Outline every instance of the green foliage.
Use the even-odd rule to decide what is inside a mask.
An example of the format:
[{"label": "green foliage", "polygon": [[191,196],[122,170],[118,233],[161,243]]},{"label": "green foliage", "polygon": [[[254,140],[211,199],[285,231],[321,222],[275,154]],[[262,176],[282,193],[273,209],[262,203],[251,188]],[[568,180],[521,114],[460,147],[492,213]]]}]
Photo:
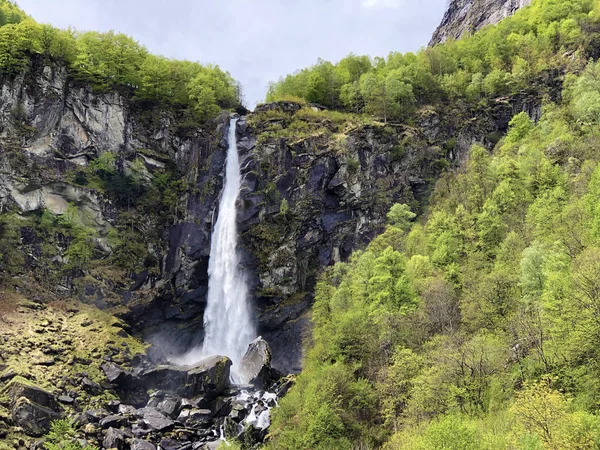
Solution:
[{"label": "green foliage", "polygon": [[15,75],[29,68],[31,58],[42,55],[47,62],[60,62],[68,67],[72,76],[77,80],[89,83],[98,91],[107,91],[114,88],[125,89],[132,93],[136,100],[164,108],[169,107],[183,112],[182,116],[191,116],[192,123],[212,118],[223,108],[233,108],[240,102],[238,85],[232,77],[217,66],[205,66],[187,61],[177,61],[149,54],[146,48],[128,36],[111,31],[103,33],[93,32],[77,32],[73,30],[60,30],[49,25],[36,23],[9,1],[3,0],[0,4],[0,73]]},{"label": "green foliage", "polygon": [[408,205],[404,204],[394,204],[387,215],[388,223],[390,225],[399,228],[404,231],[407,231],[410,227],[412,221],[416,218],[416,214],[413,213]]},{"label": "green foliage", "polygon": [[[50,432],[45,437],[45,441],[43,444],[44,449],[49,450],[83,450],[82,446],[76,438],[76,425],[73,421],[67,420],[57,420],[52,423]],[[86,449],[95,450],[95,447],[86,446]]]},{"label": "green foliage", "polygon": [[[418,449],[577,449],[600,448],[600,385],[595,381],[600,373],[600,352],[596,344],[600,338],[600,162],[597,133],[588,109],[580,108],[581,92],[591,92],[597,63],[591,61],[579,76],[569,76],[561,105],[545,105],[541,119],[536,124],[523,112],[512,118],[508,132],[492,152],[474,145],[465,169],[444,174],[420,223],[412,224],[414,217],[407,205],[394,205],[389,214],[387,230],[348,262],[328,269],[316,286],[312,339],[306,350],[305,368],[295,386],[273,414],[271,449],[331,448],[353,448]],[[539,1],[503,26],[531,28],[531,11],[537,11],[535,18],[568,14],[560,2]],[[429,56],[439,74],[452,72],[452,60],[444,60],[443,47]],[[498,64],[511,54],[500,46],[493,49],[493,64]],[[563,23],[572,39],[580,38],[574,23]],[[588,11],[591,6],[575,0],[567,8]],[[447,80],[457,92],[469,83]],[[507,40],[530,42],[529,32]],[[479,72],[487,62],[471,61]],[[533,65],[532,54],[520,56]],[[360,410],[349,407],[362,401]],[[531,74],[519,72],[524,80]]]},{"label": "green foliage", "polygon": [[[541,77],[553,69],[563,70],[579,66],[590,56],[596,55],[593,43],[598,41],[600,17],[596,1],[590,0],[571,0],[559,4],[554,0],[537,0],[532,7],[523,9],[496,26],[486,27],[473,35],[457,41],[451,40],[438,46],[407,54],[391,53],[385,58],[350,55],[336,64],[319,59],[316,65],[297,72],[271,84],[267,97],[268,102],[292,96],[322,104],[330,108],[371,114],[384,121],[410,119],[417,107],[442,102],[455,102],[459,99],[475,103],[529,90],[538,85]],[[594,125],[598,119],[598,90],[593,88],[599,77],[591,76],[594,69],[588,69],[589,75],[574,86],[578,100],[574,106],[586,124]],[[588,95],[579,95],[584,90]]]}]

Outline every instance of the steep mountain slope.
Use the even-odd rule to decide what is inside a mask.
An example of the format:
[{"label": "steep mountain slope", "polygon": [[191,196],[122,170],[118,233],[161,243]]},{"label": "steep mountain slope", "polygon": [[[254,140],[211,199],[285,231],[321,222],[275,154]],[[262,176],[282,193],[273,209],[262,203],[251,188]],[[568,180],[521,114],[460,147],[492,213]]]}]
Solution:
[{"label": "steep mountain slope", "polygon": [[486,25],[495,24],[499,22],[503,19],[512,15],[519,9],[531,4],[531,0],[452,0],[443,18],[441,23],[434,33],[429,44],[431,46],[444,42],[449,39],[459,39],[468,34],[472,34]]},{"label": "steep mountain slope", "polygon": [[[304,369],[275,414],[269,449],[353,449],[360,448],[411,449],[546,449],[597,448],[600,423],[597,380],[600,357],[594,344],[598,332],[597,301],[600,251],[598,247],[598,136],[600,99],[599,70],[600,1],[539,1],[504,21],[460,41],[438,45],[400,63],[395,55],[364,72],[355,84],[362,107],[376,106],[369,88],[380,79],[380,102],[397,82],[422,87],[412,71],[435,60],[433,78],[445,92],[436,99],[435,107],[464,101],[474,115],[481,117],[470,101],[468,84],[482,79],[479,71],[490,61],[496,61],[484,77],[512,84],[504,94],[537,90],[544,84],[528,82],[517,88],[520,69],[546,75],[555,67],[553,82],[562,84],[561,93],[545,100],[541,115],[514,114],[507,135],[500,137],[492,151],[474,144],[462,168],[448,171],[437,183],[424,214],[416,222],[408,205],[394,205],[387,216],[388,227],[363,251],[327,270],[316,286],[311,339],[307,343]],[[328,66],[322,63],[286,78],[274,85],[270,95],[314,95],[313,79],[329,70],[343,72],[345,63]],[[470,67],[473,55],[480,55],[480,63]],[[414,120],[414,112],[405,112],[405,121]],[[494,98],[500,104],[507,97]]]}]

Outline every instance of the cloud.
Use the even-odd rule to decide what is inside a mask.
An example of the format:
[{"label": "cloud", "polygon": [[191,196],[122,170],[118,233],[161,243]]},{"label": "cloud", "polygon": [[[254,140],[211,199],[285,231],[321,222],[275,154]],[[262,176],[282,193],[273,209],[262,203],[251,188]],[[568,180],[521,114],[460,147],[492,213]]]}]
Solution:
[{"label": "cloud", "polygon": [[403,0],[363,0],[361,4],[364,8],[400,8],[403,4]]}]

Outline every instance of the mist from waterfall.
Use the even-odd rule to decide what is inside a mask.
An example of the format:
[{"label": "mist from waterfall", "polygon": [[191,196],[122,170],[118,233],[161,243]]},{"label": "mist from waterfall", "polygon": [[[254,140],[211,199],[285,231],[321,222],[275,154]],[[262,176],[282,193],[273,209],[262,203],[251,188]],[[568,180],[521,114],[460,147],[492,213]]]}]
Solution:
[{"label": "mist from waterfall", "polygon": [[236,132],[237,119],[231,119],[229,133],[229,146],[226,164],[225,184],[219,206],[217,221],[212,236],[211,248],[208,272],[209,278],[207,305],[204,315],[205,338],[201,349],[192,351],[183,358],[190,363],[205,357],[216,355],[228,356],[233,362],[235,371],[250,343],[256,336],[248,301],[248,289],[245,277],[240,265],[240,258],[237,250],[238,236],[236,203],[241,185],[241,177]]}]

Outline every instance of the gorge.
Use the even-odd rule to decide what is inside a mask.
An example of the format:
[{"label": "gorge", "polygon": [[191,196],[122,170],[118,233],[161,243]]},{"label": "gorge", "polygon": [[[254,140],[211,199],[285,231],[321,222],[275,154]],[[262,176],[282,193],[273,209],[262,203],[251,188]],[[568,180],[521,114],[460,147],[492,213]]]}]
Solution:
[{"label": "gorge", "polygon": [[429,48],[379,59],[351,54],[335,64],[323,60],[271,83],[265,102],[250,112],[243,106],[237,81],[216,66],[157,57],[129,37],[113,33],[73,32],[35,23],[9,1],[0,0],[0,450],[26,449],[213,450],[217,448],[294,450],[597,449],[600,426],[598,283],[600,276],[600,156],[597,130],[600,125],[600,4],[597,0],[453,1]]}]

